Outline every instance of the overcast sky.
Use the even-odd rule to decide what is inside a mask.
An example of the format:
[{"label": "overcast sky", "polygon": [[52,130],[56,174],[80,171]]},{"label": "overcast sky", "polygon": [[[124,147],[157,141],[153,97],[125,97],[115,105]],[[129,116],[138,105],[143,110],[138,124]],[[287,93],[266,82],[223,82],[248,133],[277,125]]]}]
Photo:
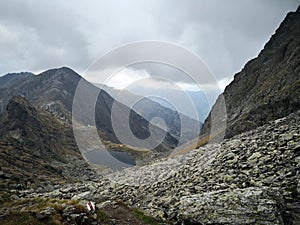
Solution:
[{"label": "overcast sky", "polygon": [[[256,56],[266,43],[289,11],[295,11],[300,2],[299,0],[185,0],[134,0],[112,0],[108,1],[90,0],[86,1],[74,0],[50,0],[0,0],[0,74],[3,75],[9,72],[30,71],[37,73],[50,68],[65,66],[70,67],[82,74],[95,60],[107,52],[121,45],[136,41],[153,40],[169,42],[179,45],[197,54],[210,68],[222,89],[243,66],[248,60]],[[123,71],[124,83],[132,82],[133,77],[146,73],[146,77],[151,75],[151,71],[137,68]]]}]

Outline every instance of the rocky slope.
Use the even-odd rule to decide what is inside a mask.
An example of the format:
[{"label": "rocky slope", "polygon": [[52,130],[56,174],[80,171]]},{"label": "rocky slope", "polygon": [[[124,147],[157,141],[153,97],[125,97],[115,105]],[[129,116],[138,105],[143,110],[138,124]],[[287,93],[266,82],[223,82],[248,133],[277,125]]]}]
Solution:
[{"label": "rocky slope", "polygon": [[[213,107],[210,115],[206,120],[204,124],[202,134],[209,134],[211,122],[211,114],[218,111],[220,106],[223,104],[222,97],[224,97],[227,113],[227,127],[222,129],[226,129],[225,138],[229,138],[242,132],[250,130],[267,122],[281,117],[286,116],[300,108],[300,38],[300,8],[295,12],[290,12],[286,17],[264,48],[257,57],[246,64],[242,71],[236,74],[232,83],[228,85]],[[226,119],[223,115],[219,115],[221,119]]]},{"label": "rocky slope", "polygon": [[110,176],[110,180],[119,183],[123,183],[124,187],[117,187],[115,193],[122,196],[124,201],[144,209],[149,213],[171,220],[185,220],[199,224],[297,224],[300,220],[300,160],[300,111],[285,118],[272,121],[263,127],[237,136],[220,144],[209,145],[193,151],[184,156],[159,162],[151,166],[138,169],[129,169]]},{"label": "rocky slope", "polygon": [[135,168],[130,168],[109,175],[94,181],[62,186],[55,186],[33,190],[27,190],[19,195],[28,198],[38,198],[42,197],[51,198],[81,200],[83,205],[88,200],[95,201],[100,209],[107,204],[116,204],[120,199],[130,206],[138,208],[164,222],[161,224],[219,224],[278,225],[298,225],[300,220],[300,111],[286,117],[268,123],[262,127],[236,136],[219,144],[209,144],[186,154],[163,160],[159,160],[151,165]]},{"label": "rocky slope", "polygon": [[94,176],[94,172],[89,167],[82,157],[75,143],[71,126],[62,122],[49,113],[34,107],[24,98],[19,97],[13,97],[9,102],[4,113],[0,117],[0,145],[1,179],[1,183],[5,182],[7,186],[14,185],[19,181],[27,181],[36,184],[43,182],[47,182],[51,183],[59,181],[64,181],[78,179],[87,179]]},{"label": "rocky slope", "polygon": [[[23,73],[17,74],[8,74],[4,76],[0,77],[1,88],[0,90],[2,106],[2,110],[4,110],[8,102],[13,96],[20,95],[24,96],[33,104],[37,107],[43,108],[47,110],[56,116],[60,119],[64,121],[71,121],[71,111],[73,98],[76,87],[80,79],[80,76],[69,68],[63,68],[58,69],[54,69],[48,70],[38,75],[30,74],[24,77]],[[5,81],[10,80],[9,84]]]}]

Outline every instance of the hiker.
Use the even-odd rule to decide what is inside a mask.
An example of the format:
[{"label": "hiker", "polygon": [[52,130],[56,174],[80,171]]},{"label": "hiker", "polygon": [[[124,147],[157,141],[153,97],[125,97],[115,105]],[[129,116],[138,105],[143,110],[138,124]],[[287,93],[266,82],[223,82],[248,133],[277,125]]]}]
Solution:
[{"label": "hiker", "polygon": [[95,211],[95,206],[94,202],[90,201],[87,203],[87,205],[88,213],[91,214],[93,214]]},{"label": "hiker", "polygon": [[16,187],[17,187],[18,190],[22,190],[22,185],[21,181],[19,181]]}]

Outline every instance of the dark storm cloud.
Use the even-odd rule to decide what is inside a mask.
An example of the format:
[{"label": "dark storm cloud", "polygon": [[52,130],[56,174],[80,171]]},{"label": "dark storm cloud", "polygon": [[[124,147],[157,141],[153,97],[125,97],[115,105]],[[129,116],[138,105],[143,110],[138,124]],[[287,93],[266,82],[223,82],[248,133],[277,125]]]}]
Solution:
[{"label": "dark storm cloud", "polygon": [[[172,42],[188,49],[199,55],[208,65],[220,80],[227,77],[232,77],[234,73],[240,70],[245,62],[251,58],[255,57],[283,19],[288,11],[295,10],[300,1],[293,0],[286,1],[278,0],[230,0],[226,1],[216,0],[191,0],[187,1],[173,0],[158,1],[154,0],[136,1],[126,0],[100,1],[92,0],[83,2],[78,0],[68,1],[46,1],[30,0],[26,1],[10,0],[0,0],[0,74],[15,71],[40,71],[45,69],[64,65],[69,66],[80,72],[84,72],[93,61],[106,52],[120,45],[135,41],[154,40]],[[164,73],[169,70],[149,66],[145,69],[150,73]],[[180,81],[190,82],[182,79],[180,74],[174,73],[172,79]]]},{"label": "dark storm cloud", "polygon": [[242,1],[232,0],[223,1],[217,0],[204,1],[190,0],[187,5],[185,0],[177,4],[171,4],[171,1],[164,1],[164,6],[160,8],[157,16],[160,22],[160,31],[177,42],[197,53],[211,68],[215,73],[218,78],[228,76],[232,76],[234,72],[238,72],[247,61],[258,54],[285,16],[288,11],[296,9],[300,1],[262,0],[246,0]]},{"label": "dark storm cloud", "polygon": [[80,20],[71,12],[69,12],[67,8],[61,7],[49,1],[26,1],[11,0],[7,1],[0,1],[0,33],[1,37],[0,46],[0,51],[5,54],[0,55],[1,61],[0,70],[2,74],[9,71],[24,70],[39,71],[44,69],[67,64],[71,65],[77,68],[87,59],[87,40],[85,34],[79,30],[80,26]]}]

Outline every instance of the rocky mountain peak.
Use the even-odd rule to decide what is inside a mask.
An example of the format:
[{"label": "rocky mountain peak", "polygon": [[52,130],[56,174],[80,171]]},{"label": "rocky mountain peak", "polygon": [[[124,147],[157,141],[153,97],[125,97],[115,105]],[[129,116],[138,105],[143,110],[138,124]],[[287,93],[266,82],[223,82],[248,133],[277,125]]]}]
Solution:
[{"label": "rocky mountain peak", "polygon": [[75,71],[68,67],[61,67],[59,68],[55,68],[47,70],[46,71],[39,74],[37,75],[40,76],[48,76],[49,78],[66,77],[76,79],[80,79],[80,76]]},{"label": "rocky mountain peak", "polygon": [[[11,98],[16,95],[22,95],[27,99],[36,107],[49,112],[57,118],[64,122],[71,124],[72,120],[73,101],[79,82],[84,85],[84,97],[81,96],[77,98],[80,113],[78,113],[74,116],[75,120],[85,126],[93,124],[94,120],[90,114],[96,112],[95,117],[97,129],[104,134],[103,136],[113,143],[117,143],[121,142],[117,138],[114,132],[111,121],[111,112],[113,104],[118,105],[119,114],[119,118],[122,123],[124,114],[129,110],[128,106],[116,101],[107,92],[96,87],[87,81],[74,71],[67,67],[63,67],[59,68],[51,69],[34,76],[29,77],[22,82],[14,82],[12,78],[11,87],[0,89],[0,112],[3,111]],[[149,136],[149,121],[145,119],[133,110],[131,110],[130,123],[131,128],[134,134],[143,140]],[[166,138],[158,148],[162,151],[168,151],[175,146],[179,141],[169,133]],[[97,95],[96,106],[93,106],[94,102],[90,101]],[[157,132],[164,132],[160,128],[154,126]],[[0,76],[0,83],[2,80]],[[129,144],[134,145],[134,143]]]},{"label": "rocky mountain peak", "polygon": [[[229,138],[238,134],[255,128],[264,124],[269,121],[286,116],[300,108],[300,63],[300,14],[299,9],[295,12],[290,12],[286,17],[264,48],[259,54],[257,58],[250,60],[241,71],[234,76],[234,80],[228,85],[222,95],[225,101],[227,113],[227,127],[222,129],[226,129],[225,138]],[[202,134],[208,134],[210,129],[211,115],[206,120],[203,127]],[[222,98],[219,97],[212,109],[211,113],[218,110],[218,108],[222,103]]]}]

